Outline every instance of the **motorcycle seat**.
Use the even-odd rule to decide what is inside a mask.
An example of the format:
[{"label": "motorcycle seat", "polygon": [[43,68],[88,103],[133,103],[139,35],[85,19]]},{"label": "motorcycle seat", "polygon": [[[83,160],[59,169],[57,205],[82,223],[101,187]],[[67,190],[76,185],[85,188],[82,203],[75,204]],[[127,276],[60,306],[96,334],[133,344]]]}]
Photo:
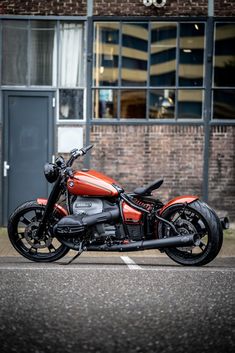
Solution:
[{"label": "motorcycle seat", "polygon": [[144,196],[150,196],[152,191],[157,189],[162,185],[163,181],[163,179],[158,179],[153,182],[145,187],[139,187],[134,190],[134,194]]}]

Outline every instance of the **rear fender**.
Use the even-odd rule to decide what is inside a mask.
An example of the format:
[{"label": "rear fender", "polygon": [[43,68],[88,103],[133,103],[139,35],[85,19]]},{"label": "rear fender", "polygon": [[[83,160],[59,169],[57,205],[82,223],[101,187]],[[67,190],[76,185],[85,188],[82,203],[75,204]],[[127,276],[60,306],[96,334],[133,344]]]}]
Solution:
[{"label": "rear fender", "polygon": [[[65,209],[61,206],[57,204],[55,204],[55,207],[58,212],[63,216],[67,216],[68,214],[67,210]],[[37,201],[38,204],[41,205],[46,205],[48,201],[48,199],[44,198],[38,198]]]},{"label": "rear fender", "polygon": [[186,204],[186,205],[191,203],[199,199],[199,197],[197,196],[190,195],[186,195],[184,196],[180,196],[175,198],[171,200],[166,204],[163,206],[159,213],[161,215],[165,210],[173,205],[178,204]]}]

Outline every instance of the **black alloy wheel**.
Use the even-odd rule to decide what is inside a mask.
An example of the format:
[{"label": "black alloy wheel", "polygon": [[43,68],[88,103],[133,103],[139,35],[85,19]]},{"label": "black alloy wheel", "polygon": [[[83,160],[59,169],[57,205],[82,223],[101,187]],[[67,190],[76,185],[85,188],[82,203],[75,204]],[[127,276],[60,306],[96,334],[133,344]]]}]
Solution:
[{"label": "black alloy wheel", "polygon": [[[221,224],[219,219],[213,210],[208,205],[203,202],[198,200],[187,206],[183,205],[175,205],[166,210],[163,213],[162,217],[173,223],[179,234],[183,235],[196,234],[200,235],[200,243],[195,246],[171,248],[166,248],[165,252],[171,259],[180,264],[190,266],[197,266],[204,265],[212,261],[218,254],[221,248],[223,240],[223,234]],[[170,227],[160,221],[158,232],[160,238],[170,237],[175,235]]]},{"label": "black alloy wheel", "polygon": [[45,230],[43,234],[37,235],[37,230],[45,209],[45,205],[40,205],[34,201],[30,201],[18,207],[10,217],[8,224],[8,233],[11,243],[18,252],[29,260],[39,262],[50,262],[58,260],[67,254],[69,250],[69,248],[59,242],[53,235],[53,227],[63,216],[55,209],[50,217]]}]

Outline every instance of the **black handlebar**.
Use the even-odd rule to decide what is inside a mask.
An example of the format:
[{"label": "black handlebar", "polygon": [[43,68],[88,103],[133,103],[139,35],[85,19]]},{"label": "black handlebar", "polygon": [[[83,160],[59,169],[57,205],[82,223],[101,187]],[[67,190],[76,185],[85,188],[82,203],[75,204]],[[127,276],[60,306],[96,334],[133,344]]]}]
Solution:
[{"label": "black handlebar", "polygon": [[85,147],[80,149],[80,151],[84,152],[82,153],[85,154],[89,151],[87,150],[90,150],[93,146],[93,145],[89,145]]},{"label": "black handlebar", "polygon": [[71,156],[67,163],[67,166],[72,166],[72,165],[75,160],[76,159],[80,156],[82,156],[86,154],[93,146],[94,145],[89,145],[87,146],[80,149],[81,150],[75,149],[71,151]]}]

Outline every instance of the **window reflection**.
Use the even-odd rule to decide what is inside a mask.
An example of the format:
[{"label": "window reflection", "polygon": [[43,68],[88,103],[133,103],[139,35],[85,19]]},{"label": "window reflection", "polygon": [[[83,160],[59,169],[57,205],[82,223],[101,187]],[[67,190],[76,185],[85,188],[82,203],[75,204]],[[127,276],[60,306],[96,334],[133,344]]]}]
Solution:
[{"label": "window reflection", "polygon": [[3,55],[2,60],[2,85],[27,85],[27,70],[28,66],[27,47],[28,38],[27,31],[27,21],[17,21],[13,20],[11,21],[5,20],[7,21],[3,21],[2,40]]},{"label": "window reflection", "polygon": [[176,41],[177,27],[175,23],[152,23],[151,34],[151,39],[150,74],[150,86],[175,86],[176,62]]},{"label": "window reflection", "polygon": [[166,89],[164,90],[151,90],[150,93],[150,100],[149,105],[150,103],[149,117],[152,119],[173,119],[175,115],[175,91]]},{"label": "window reflection", "polygon": [[122,85],[127,86],[143,86],[147,84],[147,72],[148,50],[148,25],[145,23],[126,23],[122,25],[122,60],[121,77],[121,81]]},{"label": "window reflection", "polygon": [[180,23],[180,47],[179,70],[179,86],[203,86],[204,68],[204,23]]},{"label": "window reflection", "polygon": [[181,119],[201,119],[202,117],[202,111],[203,91],[201,90],[179,90],[178,93],[178,118]]},{"label": "window reflection", "polygon": [[30,83],[32,85],[56,85],[56,73],[55,69],[56,67],[57,53],[55,31],[55,26],[50,28],[49,25],[53,25],[51,21],[48,25],[49,29],[45,26],[47,25],[40,23],[44,21],[32,21],[31,41],[30,52],[30,64],[31,62]]},{"label": "window reflection", "polygon": [[146,91],[144,90],[125,90],[121,91],[121,118],[132,119],[144,119],[146,116]]},{"label": "window reflection", "polygon": [[235,119],[235,90],[229,89],[231,90],[224,90],[220,89],[214,91],[213,104],[213,118],[216,119]]},{"label": "window reflection", "polygon": [[93,94],[94,106],[94,112],[93,114],[94,118],[116,118],[117,116],[117,99],[118,93],[116,90],[106,89],[101,89],[99,90],[94,90]]},{"label": "window reflection", "polygon": [[[95,118],[142,119],[148,118],[153,119],[202,119],[203,90],[198,88],[204,86],[204,58],[205,36],[205,23],[195,22],[188,23],[165,22],[126,22],[122,21],[109,23],[101,22],[95,24],[93,81],[94,87],[93,96],[94,102],[93,109]],[[110,90],[106,86],[117,86],[118,89]]]},{"label": "window reflection", "polygon": [[60,104],[59,111],[59,118],[64,120],[70,119],[74,120],[75,119],[83,119],[83,90],[67,89],[61,89],[59,92],[59,100]]},{"label": "window reflection", "polygon": [[95,55],[93,72],[94,84],[96,86],[104,86],[117,85],[118,81],[118,65],[119,45],[118,47],[119,39],[119,23],[95,23],[95,32],[94,51]]},{"label": "window reflection", "polygon": [[214,86],[220,86],[228,87],[235,86],[235,44],[234,46],[235,40],[235,23],[217,23],[215,30],[215,44],[214,67]]}]

